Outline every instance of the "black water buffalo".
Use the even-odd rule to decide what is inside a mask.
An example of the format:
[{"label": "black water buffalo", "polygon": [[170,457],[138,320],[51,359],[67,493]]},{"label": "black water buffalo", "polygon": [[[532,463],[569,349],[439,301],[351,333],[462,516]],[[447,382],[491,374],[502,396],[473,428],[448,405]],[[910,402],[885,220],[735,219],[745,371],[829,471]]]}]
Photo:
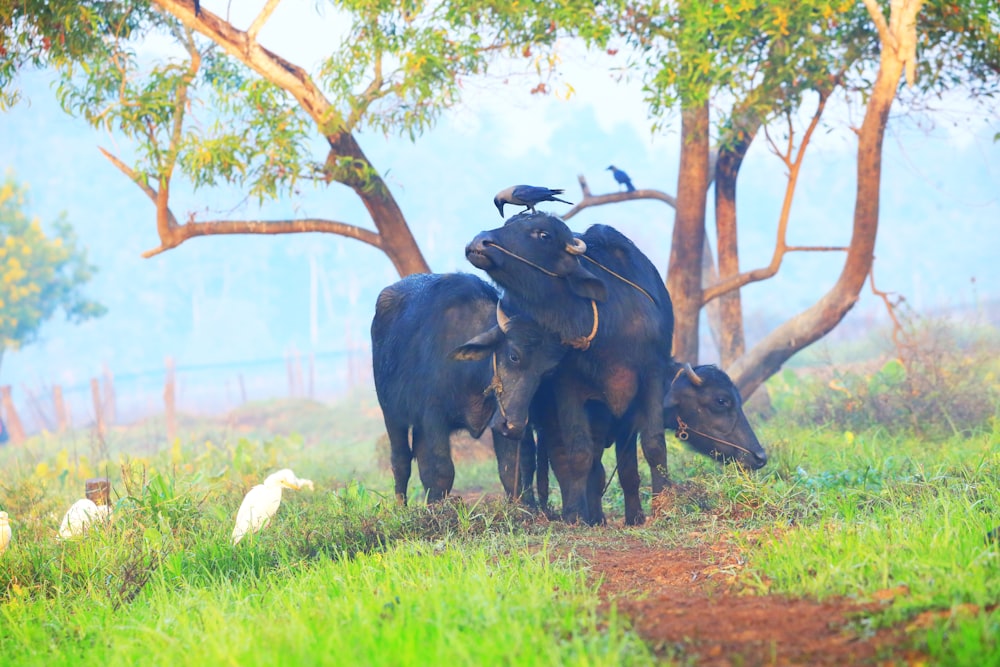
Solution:
[{"label": "black water buffalo", "polygon": [[767,457],[745,415],[739,390],[725,372],[713,365],[702,365],[694,368],[685,363],[675,375],[664,399],[664,421],[667,428],[676,431],[676,436],[697,451],[721,461],[734,462],[751,469],[757,469],[766,465]]},{"label": "black water buffalo", "polygon": [[[440,275],[422,274],[409,276],[381,291],[371,327],[374,381],[389,438],[397,501],[405,503],[413,456],[416,460],[429,503],[444,498],[451,490],[455,478],[449,440],[450,432],[463,428],[478,438],[487,427],[492,427],[501,480],[509,497],[520,497],[532,505],[531,483],[535,465],[530,449],[522,456],[520,441],[528,419],[529,404],[543,374],[553,368],[566,352],[557,339],[525,316],[506,317],[498,307],[497,290],[473,275],[457,273]],[[412,449],[408,432],[412,429]]]},{"label": "black water buffalo", "polygon": [[[766,464],[767,457],[745,415],[739,390],[725,372],[713,365],[705,365],[693,368],[688,364],[675,364],[676,369],[664,399],[663,416],[665,427],[694,450],[720,461],[736,463],[750,469],[757,469]],[[615,444],[618,477],[623,491],[626,525],[637,525],[643,522],[639,490],[640,482],[636,451],[636,433],[625,420],[615,420],[604,406],[591,402],[586,405],[595,443],[603,442],[605,447]],[[548,458],[543,437],[537,449],[537,486],[539,507],[548,514]],[[587,497],[593,516],[600,517],[601,509],[592,497]],[[595,483],[599,481],[603,490],[605,484],[603,478],[595,477]],[[691,423],[698,424],[701,428],[692,428]]]},{"label": "black water buffalo", "polygon": [[651,468],[653,493],[658,493],[667,482],[662,402],[673,364],[670,354],[673,326],[671,300],[655,267],[628,238],[609,226],[595,225],[577,239],[559,218],[545,214],[522,214],[511,218],[503,227],[479,234],[465,250],[470,263],[486,271],[505,291],[504,307],[523,313],[560,337],[571,349],[536,400],[532,416],[562,490],[564,520],[597,523],[603,520],[599,502],[605,473],[599,459],[608,438],[592,434],[587,402],[604,405],[614,423],[609,433],[638,432],[644,455]]},{"label": "black water buffalo", "polygon": [[[614,442],[618,448],[620,478],[626,498],[626,522],[641,523],[635,446],[637,433],[651,471],[653,493],[658,493],[667,482],[664,428],[677,428],[677,414],[681,415],[690,443],[704,453],[717,452],[717,459],[736,458],[754,469],[767,461],[752,430],[734,430],[733,423],[747,424],[737,401],[737,417],[724,424],[705,411],[707,404],[719,398],[705,382],[693,393],[691,379],[671,357],[673,314],[670,298],[655,267],[633,243],[611,227],[597,224],[577,238],[560,219],[544,214],[521,214],[510,219],[503,227],[479,234],[466,249],[467,258],[505,289],[504,307],[525,313],[578,349],[569,353],[549,380],[540,388],[532,408],[532,420],[539,432],[539,449],[547,452],[562,490],[564,519],[598,523],[604,519],[599,503],[605,475],[599,460],[604,447]],[[673,387],[683,374],[682,386]]]}]

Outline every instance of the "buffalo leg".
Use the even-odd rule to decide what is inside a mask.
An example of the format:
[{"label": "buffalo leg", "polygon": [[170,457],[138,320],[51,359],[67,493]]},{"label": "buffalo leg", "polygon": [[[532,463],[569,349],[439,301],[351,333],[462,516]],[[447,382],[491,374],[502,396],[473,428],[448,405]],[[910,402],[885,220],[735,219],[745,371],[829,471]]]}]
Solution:
[{"label": "buffalo leg", "polygon": [[530,506],[534,506],[534,495],[531,489],[531,483],[534,472],[534,460],[533,441],[529,441],[531,446],[529,451],[525,443],[526,436],[518,440],[511,439],[504,436],[497,430],[493,430],[493,440],[498,466],[499,475],[508,500],[523,502]]},{"label": "buffalo leg", "polygon": [[665,384],[661,375],[653,373],[646,377],[642,386],[641,411],[639,416],[640,438],[643,453],[651,472],[652,494],[657,495],[669,484],[662,404]]},{"label": "buffalo leg", "polygon": [[414,454],[417,460],[420,478],[425,490],[427,503],[432,503],[444,499],[451,491],[454,482],[455,470],[451,457],[449,437],[450,433],[446,430],[433,427],[429,429],[414,429],[413,439],[414,443]]},{"label": "buffalo leg", "polygon": [[529,426],[519,442],[520,452],[520,498],[522,503],[530,508],[537,508],[534,492],[534,481],[536,469],[536,447],[533,433]]},{"label": "buffalo leg", "polygon": [[572,388],[556,387],[557,416],[559,427],[559,446],[555,447],[551,441],[548,450],[551,463],[562,493],[563,505],[562,513],[564,521],[571,523],[582,521],[592,525],[598,523],[599,517],[590,517],[587,493],[594,460],[592,438],[584,407]]},{"label": "buffalo leg", "polygon": [[640,479],[638,468],[636,434],[634,432],[620,435],[616,442],[616,456],[619,481],[623,491],[625,510],[625,525],[639,525],[643,523],[644,517],[642,513],[639,493]]},{"label": "buffalo leg", "polygon": [[395,495],[397,503],[405,505],[407,501],[407,492],[408,484],[411,473],[413,455],[410,447],[408,426],[397,426],[386,423],[387,434],[389,438],[391,467],[394,479]]},{"label": "buffalo leg", "polygon": [[595,453],[593,459],[587,482],[587,503],[590,525],[601,525],[605,523],[605,519],[602,506],[602,498],[606,480],[606,473],[601,459],[603,448]]}]

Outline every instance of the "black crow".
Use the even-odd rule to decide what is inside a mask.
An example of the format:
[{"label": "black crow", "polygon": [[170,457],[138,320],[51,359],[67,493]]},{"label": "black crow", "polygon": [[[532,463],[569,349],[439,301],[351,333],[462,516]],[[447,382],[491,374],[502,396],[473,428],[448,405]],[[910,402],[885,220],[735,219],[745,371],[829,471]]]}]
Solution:
[{"label": "black crow", "polygon": [[632,183],[630,178],[627,173],[617,168],[613,164],[606,168],[611,171],[617,183],[624,185],[627,192],[632,192],[636,190]]},{"label": "black crow", "polygon": [[503,208],[505,204],[524,206],[525,211],[529,210],[534,214],[536,204],[546,201],[556,201],[572,205],[572,203],[554,196],[564,193],[564,189],[552,189],[543,187],[524,185],[515,185],[500,191],[494,198],[494,203],[503,218]]}]

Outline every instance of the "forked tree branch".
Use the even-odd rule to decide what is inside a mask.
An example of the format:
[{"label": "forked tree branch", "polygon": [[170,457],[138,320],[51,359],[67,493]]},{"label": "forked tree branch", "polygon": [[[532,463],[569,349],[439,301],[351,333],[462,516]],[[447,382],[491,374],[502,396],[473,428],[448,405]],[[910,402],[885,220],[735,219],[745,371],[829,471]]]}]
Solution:
[{"label": "forked tree branch", "polygon": [[581,174],[578,178],[582,194],[581,201],[576,204],[565,214],[561,216],[566,221],[583,210],[590,207],[635,200],[650,199],[662,201],[672,207],[676,208],[676,198],[659,190],[653,189],[638,189],[628,192],[617,192],[600,195],[592,195],[585,177]]},{"label": "forked tree branch", "polygon": [[[170,207],[166,207],[167,232],[160,231],[161,245],[142,253],[143,258],[149,258],[173,248],[191,238],[210,235],[253,234],[273,235],[309,232],[332,233],[361,241],[379,249],[384,249],[382,236],[364,228],[333,220],[313,218],[286,220],[224,220],[179,224]],[[161,193],[148,184],[148,180],[108,151],[99,147],[102,154],[131,180],[159,207],[161,203]]]},{"label": "forked tree branch", "polygon": [[246,31],[247,35],[248,41],[253,42],[257,42],[257,36],[281,0],[268,0],[265,6],[254,20]]},{"label": "forked tree branch", "polygon": [[[780,268],[785,254],[791,251],[840,251],[848,249],[841,247],[819,246],[787,246],[787,231],[791,208],[799,174],[806,149],[824,111],[828,96],[825,92],[821,92],[819,102],[797,150],[792,149],[791,139],[786,153],[779,155],[788,168],[788,181],[780,214],[774,252],[768,266],[737,274],[704,289],[703,294],[703,303],[707,303],[723,294],[751,283],[768,279],[774,276]],[[768,136],[768,141],[776,148],[774,144]]]}]

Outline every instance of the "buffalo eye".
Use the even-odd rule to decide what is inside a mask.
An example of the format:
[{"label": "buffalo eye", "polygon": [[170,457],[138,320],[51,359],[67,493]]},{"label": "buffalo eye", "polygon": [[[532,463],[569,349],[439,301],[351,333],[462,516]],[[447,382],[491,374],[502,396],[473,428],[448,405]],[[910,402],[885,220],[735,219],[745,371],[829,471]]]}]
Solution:
[{"label": "buffalo eye", "polygon": [[728,397],[720,396],[715,398],[715,402],[717,407],[728,409],[731,405],[731,402]]},{"label": "buffalo eye", "polygon": [[535,230],[535,236],[539,239],[545,241],[549,240],[552,237],[549,233],[543,230]]},{"label": "buffalo eye", "polygon": [[517,364],[520,362],[520,357],[518,353],[511,349],[508,353],[508,358],[512,364]]}]

